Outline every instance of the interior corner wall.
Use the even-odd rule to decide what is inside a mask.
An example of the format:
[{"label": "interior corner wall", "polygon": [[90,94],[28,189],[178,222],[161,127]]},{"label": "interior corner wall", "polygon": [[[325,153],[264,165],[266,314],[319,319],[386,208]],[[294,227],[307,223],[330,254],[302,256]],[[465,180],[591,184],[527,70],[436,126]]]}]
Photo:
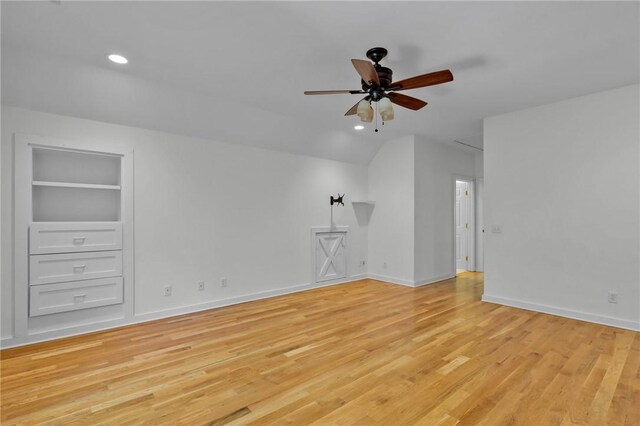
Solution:
[{"label": "interior corner wall", "polygon": [[475,203],[475,263],[474,261],[475,271],[482,272],[484,271],[484,236],[485,232],[484,217],[484,156],[482,151],[480,151],[475,153],[474,161],[475,163]]},{"label": "interior corner wall", "polygon": [[484,156],[482,151],[479,151],[474,153],[474,169],[475,177],[478,178],[483,178],[484,176]]},{"label": "interior corner wall", "polygon": [[466,149],[429,141],[421,137],[416,137],[415,146],[415,267],[414,278],[416,285],[426,284],[455,276],[454,253],[454,223],[455,177],[467,177],[471,179],[475,178],[475,153]]},{"label": "interior corner wall", "polygon": [[485,233],[484,210],[484,177],[476,177],[475,188],[475,260],[474,264],[476,272],[484,272],[484,237]]},{"label": "interior corner wall", "polygon": [[385,143],[370,163],[368,169],[369,198],[375,201],[369,223],[368,252],[369,260],[368,271],[370,277],[405,285],[413,285],[414,281],[414,183],[415,179],[414,158],[414,136],[408,136]]},{"label": "interior corner wall", "polygon": [[[367,166],[333,161],[187,137],[161,132],[27,110],[2,105],[1,162],[1,208],[2,256],[1,261],[2,339],[12,338],[13,318],[13,229],[12,137],[14,133],[31,134],[60,139],[105,144],[112,142],[134,148],[135,258],[135,313],[145,318],[166,316],[177,311],[184,313],[225,300],[250,299],[254,296],[295,291],[312,286],[310,245],[311,226],[327,226],[330,221],[329,195],[346,192],[346,200],[367,199]],[[334,224],[349,226],[348,276],[363,277],[367,269],[358,263],[367,259],[367,223],[358,218],[351,204],[347,201],[344,207],[334,207]],[[173,285],[172,297],[164,297],[162,288],[167,285]],[[206,282],[205,291],[197,291],[197,283],[200,279]],[[220,286],[221,276],[229,280],[226,288]]]},{"label": "interior corner wall", "polygon": [[[640,330],[640,86],[633,85],[486,119],[484,123],[485,207],[485,292],[483,300],[616,326]],[[617,293],[617,303],[608,303],[609,292]],[[501,233],[492,233],[493,227],[500,227]]]}]

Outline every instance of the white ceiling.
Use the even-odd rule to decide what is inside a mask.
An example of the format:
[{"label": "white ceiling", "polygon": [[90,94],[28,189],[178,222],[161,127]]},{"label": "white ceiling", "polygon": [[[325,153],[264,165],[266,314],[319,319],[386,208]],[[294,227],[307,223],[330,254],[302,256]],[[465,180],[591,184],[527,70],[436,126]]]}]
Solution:
[{"label": "white ceiling", "polygon": [[[21,107],[345,161],[367,164],[385,140],[409,134],[420,134],[439,142],[463,141],[476,146],[482,146],[482,118],[638,82],[640,73],[639,10],[638,2],[343,2],[64,2],[2,2],[2,103]],[[375,135],[370,125],[360,133],[353,130],[358,118],[342,116],[359,98],[355,95],[303,96],[303,90],[358,89],[360,80],[348,59],[363,58],[368,47],[384,46],[391,52],[383,64],[392,68],[397,79],[450,67],[456,80],[444,85],[405,92],[430,102],[422,111],[414,112],[396,107],[396,118]],[[119,52],[131,60],[127,66],[112,65],[104,57],[109,52]]]}]

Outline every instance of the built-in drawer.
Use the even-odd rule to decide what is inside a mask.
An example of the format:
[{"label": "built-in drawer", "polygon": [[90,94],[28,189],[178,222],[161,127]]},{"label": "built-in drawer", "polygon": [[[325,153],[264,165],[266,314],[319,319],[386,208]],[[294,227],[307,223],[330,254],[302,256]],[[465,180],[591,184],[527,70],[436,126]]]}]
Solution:
[{"label": "built-in drawer", "polygon": [[122,249],[122,222],[37,222],[30,225],[30,254],[60,253],[94,251],[115,250]]},{"label": "built-in drawer", "polygon": [[82,280],[118,276],[122,275],[122,251],[103,251],[101,252],[71,253],[66,254],[34,255],[30,255],[30,266],[29,281],[31,285],[35,285]]},{"label": "built-in drawer", "polygon": [[30,286],[30,306],[29,315],[32,317],[63,312],[109,305],[123,303],[123,280],[121,276],[108,278],[34,286]]}]

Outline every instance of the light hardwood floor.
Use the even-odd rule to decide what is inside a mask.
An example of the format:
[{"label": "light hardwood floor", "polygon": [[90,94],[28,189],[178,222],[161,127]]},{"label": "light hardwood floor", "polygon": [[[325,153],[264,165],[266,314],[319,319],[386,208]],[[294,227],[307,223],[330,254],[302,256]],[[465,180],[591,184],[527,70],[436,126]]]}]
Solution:
[{"label": "light hardwood floor", "polygon": [[483,275],[467,273],[456,279],[415,289],[368,280],[299,293],[63,340],[2,351],[2,423],[151,424],[331,424],[392,425],[415,424],[554,425],[559,424],[640,425],[640,333],[480,302]]}]

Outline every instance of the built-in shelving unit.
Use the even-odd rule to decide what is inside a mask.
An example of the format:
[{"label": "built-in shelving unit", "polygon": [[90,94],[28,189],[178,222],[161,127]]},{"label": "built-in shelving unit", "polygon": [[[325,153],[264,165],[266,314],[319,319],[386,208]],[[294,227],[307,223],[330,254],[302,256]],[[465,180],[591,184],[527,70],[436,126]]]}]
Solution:
[{"label": "built-in shelving unit", "polygon": [[24,135],[16,135],[15,202],[16,231],[15,244],[15,335],[20,336],[73,328],[99,327],[106,321],[117,321],[133,315],[131,270],[132,260],[132,222],[133,216],[131,192],[132,176],[132,152],[114,144],[98,144],[63,141]]},{"label": "built-in shelving unit", "polygon": [[30,239],[29,252],[29,317],[35,317],[123,303],[122,256],[122,225],[120,221],[120,165],[121,157],[108,154],[38,147],[32,150],[32,198],[33,220],[29,230]]}]

